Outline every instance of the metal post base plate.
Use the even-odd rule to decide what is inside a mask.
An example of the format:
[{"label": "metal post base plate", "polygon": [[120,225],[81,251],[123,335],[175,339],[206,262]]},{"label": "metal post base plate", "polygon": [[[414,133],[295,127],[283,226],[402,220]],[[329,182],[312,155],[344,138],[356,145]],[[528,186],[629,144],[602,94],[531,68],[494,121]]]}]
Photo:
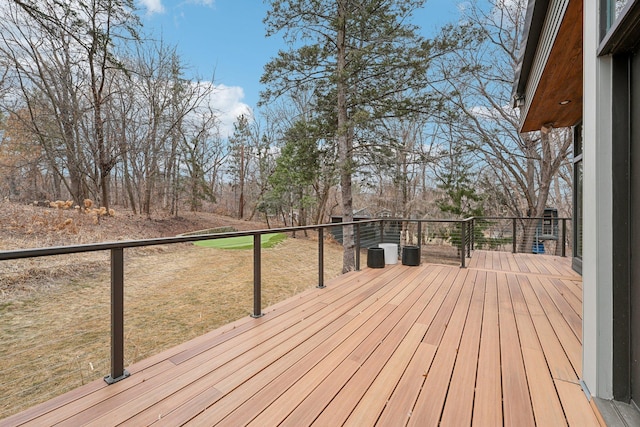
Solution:
[{"label": "metal post base plate", "polygon": [[110,375],[104,377],[104,381],[108,384],[110,385],[120,381],[130,376],[130,373],[126,370],[124,370],[122,375],[116,378],[114,378]]}]

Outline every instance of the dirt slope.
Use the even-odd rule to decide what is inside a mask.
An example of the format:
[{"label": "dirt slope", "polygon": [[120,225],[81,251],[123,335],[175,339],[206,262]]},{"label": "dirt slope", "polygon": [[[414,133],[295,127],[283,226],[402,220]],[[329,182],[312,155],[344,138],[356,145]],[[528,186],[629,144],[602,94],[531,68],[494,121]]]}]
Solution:
[{"label": "dirt slope", "polygon": [[0,202],[0,250],[21,249],[52,246],[173,236],[187,232],[224,226],[231,226],[239,230],[266,229],[265,223],[245,221],[208,213],[181,212],[178,217],[160,214],[156,214],[149,218],[116,208],[114,217],[82,214],[76,209],[60,209],[16,203],[4,200]]}]

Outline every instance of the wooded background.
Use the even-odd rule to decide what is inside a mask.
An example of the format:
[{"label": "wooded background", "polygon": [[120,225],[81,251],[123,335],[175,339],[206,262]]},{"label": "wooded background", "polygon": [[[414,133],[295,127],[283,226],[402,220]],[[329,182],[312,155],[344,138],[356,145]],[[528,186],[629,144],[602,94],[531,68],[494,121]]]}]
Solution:
[{"label": "wooded background", "polygon": [[146,37],[131,0],[12,0],[0,7],[0,197],[22,202],[93,199],[97,206],[127,208],[138,214],[205,210],[289,225],[327,222],[332,214],[349,219],[363,210],[371,214],[410,218],[462,217],[472,215],[541,216],[546,205],[558,208],[559,216],[572,216],[571,129],[552,129],[547,133],[518,134],[518,110],[512,107],[511,96],[527,2],[522,0],[469,3],[459,22],[443,27],[434,39],[425,39],[411,22],[412,12],[429,4],[418,0],[272,0],[264,23],[268,37],[284,37],[288,47],[266,64],[262,81],[267,88],[254,112],[237,118],[232,136],[221,135],[219,118],[222,112],[210,108],[217,91],[213,81],[186,79],[178,48]]}]

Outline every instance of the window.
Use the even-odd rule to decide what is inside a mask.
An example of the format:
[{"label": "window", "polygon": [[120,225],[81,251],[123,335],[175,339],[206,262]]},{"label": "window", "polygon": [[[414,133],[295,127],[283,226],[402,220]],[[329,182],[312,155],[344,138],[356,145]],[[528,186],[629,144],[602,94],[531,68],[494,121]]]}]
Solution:
[{"label": "window", "polygon": [[[600,41],[606,44],[616,31],[621,25],[623,20],[633,19],[633,15],[637,13],[639,6],[636,1],[624,0],[600,0]],[[636,35],[632,32],[631,34],[627,34],[627,36],[636,39]],[[627,27],[627,25],[622,26]]]},{"label": "window", "polygon": [[574,126],[574,157],[573,161],[574,179],[574,203],[573,226],[573,258],[582,259],[583,250],[583,160],[583,151],[582,124]]},{"label": "window", "polygon": [[629,1],[630,0],[600,0],[601,10],[601,32],[600,37],[602,41],[608,31],[613,25],[616,20],[621,16],[622,12]]}]

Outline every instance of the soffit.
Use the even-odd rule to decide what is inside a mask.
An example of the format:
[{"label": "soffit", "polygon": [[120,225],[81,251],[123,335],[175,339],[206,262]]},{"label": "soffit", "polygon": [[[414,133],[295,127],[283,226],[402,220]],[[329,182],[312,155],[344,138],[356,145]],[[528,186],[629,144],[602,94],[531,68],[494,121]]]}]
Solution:
[{"label": "soffit", "polygon": [[[583,55],[582,51],[583,7],[582,0],[571,0],[568,5],[556,36],[538,85],[533,93],[527,93],[529,107],[522,123],[521,132],[540,130],[543,125],[550,123],[555,127],[566,127],[575,125],[582,117]],[[570,101],[567,105],[562,105],[566,101]]]}]

